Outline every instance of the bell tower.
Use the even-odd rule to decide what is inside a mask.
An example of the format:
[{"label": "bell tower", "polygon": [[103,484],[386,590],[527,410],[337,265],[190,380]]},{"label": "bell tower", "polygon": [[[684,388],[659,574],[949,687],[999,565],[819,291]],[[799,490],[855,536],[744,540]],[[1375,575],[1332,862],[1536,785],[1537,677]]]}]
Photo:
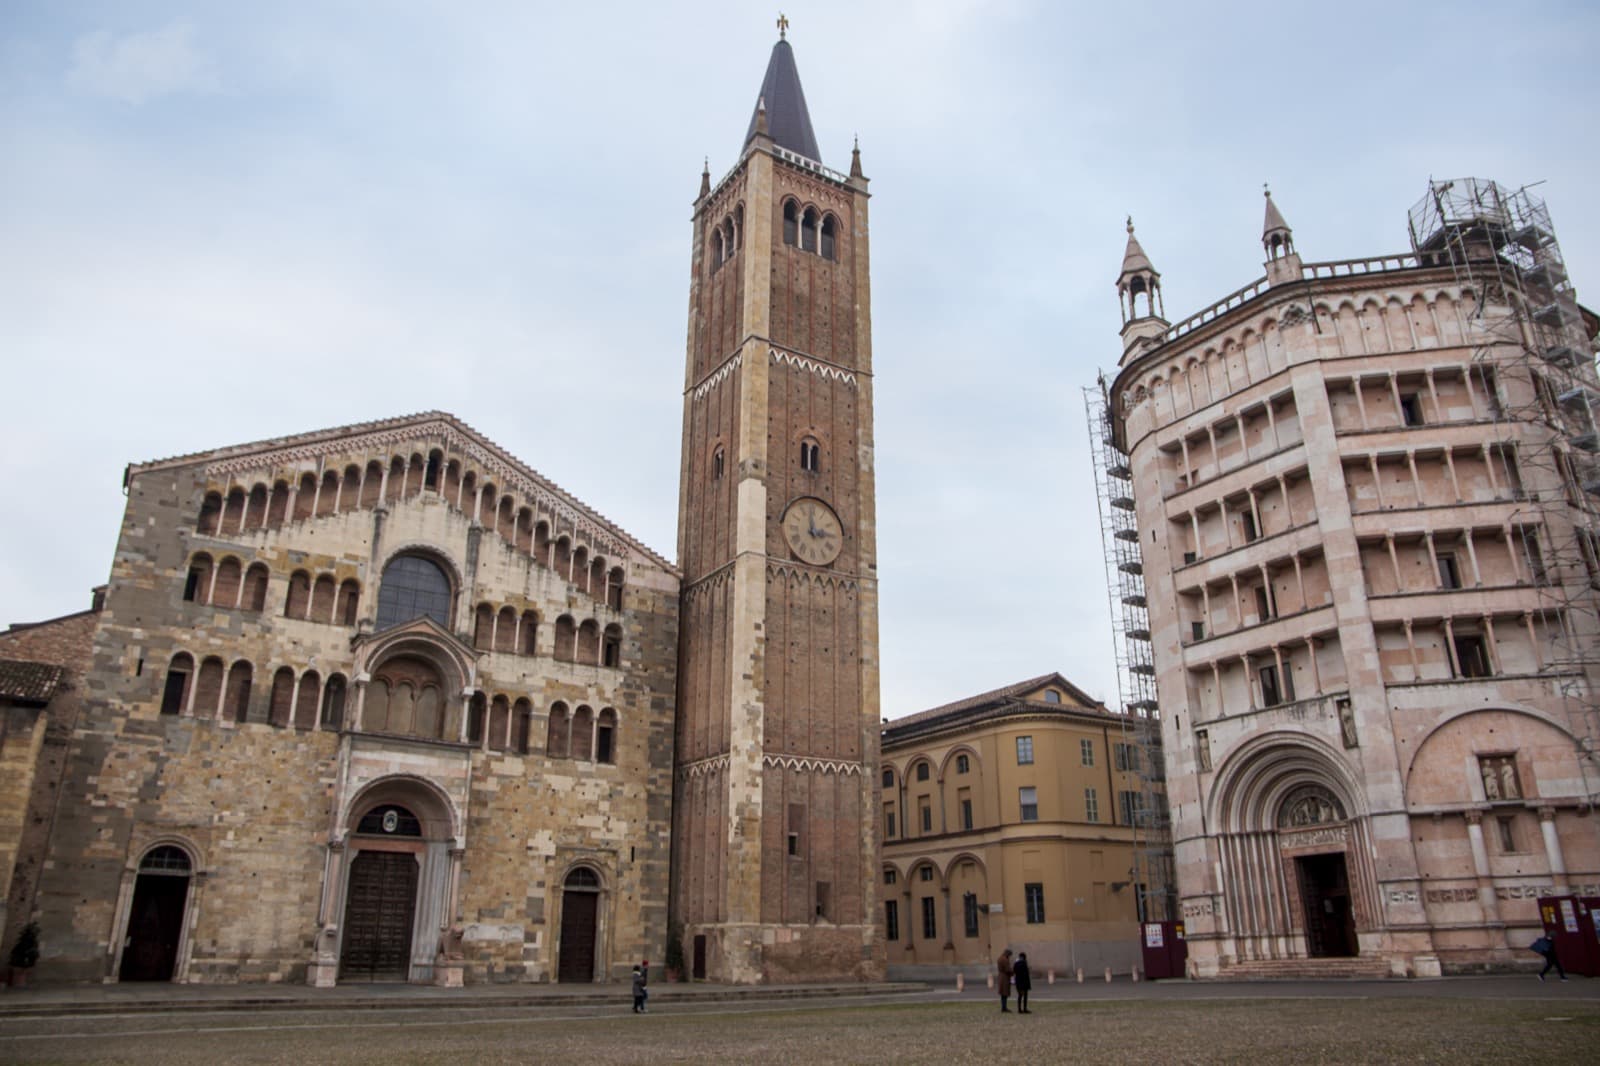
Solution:
[{"label": "bell tower", "polygon": [[706,168],[694,206],[677,554],[682,572],[671,911],[690,968],[710,979],[739,983],[880,978],[885,964],[876,929],[877,836],[874,800],[880,723],[867,182],[855,149],[848,174],[823,165],[783,18],[736,165],[714,186]]}]

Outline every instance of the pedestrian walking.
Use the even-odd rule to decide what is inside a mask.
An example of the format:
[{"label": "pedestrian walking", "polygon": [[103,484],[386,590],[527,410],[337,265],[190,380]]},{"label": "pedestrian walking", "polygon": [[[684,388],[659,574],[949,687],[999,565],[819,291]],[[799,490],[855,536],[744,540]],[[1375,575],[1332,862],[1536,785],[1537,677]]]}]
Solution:
[{"label": "pedestrian walking", "polygon": [[997,985],[1000,998],[1001,1012],[1010,1012],[1007,1004],[1011,989],[1013,971],[1012,952],[1008,948],[1003,950],[997,961]]},{"label": "pedestrian walking", "polygon": [[1013,965],[1013,982],[1015,987],[1018,1005],[1018,1013],[1032,1013],[1028,1007],[1029,995],[1031,988],[1031,973],[1025,952],[1019,952]]},{"label": "pedestrian walking", "polygon": [[1555,943],[1553,939],[1547,935],[1541,935],[1529,948],[1546,959],[1545,966],[1538,976],[1542,982],[1547,974],[1553,966],[1558,974],[1560,980],[1564,982],[1567,978],[1559,960]]},{"label": "pedestrian walking", "polygon": [[640,966],[635,965],[632,970],[633,1013],[643,1013],[647,1012],[645,1004],[647,997],[646,977]]}]

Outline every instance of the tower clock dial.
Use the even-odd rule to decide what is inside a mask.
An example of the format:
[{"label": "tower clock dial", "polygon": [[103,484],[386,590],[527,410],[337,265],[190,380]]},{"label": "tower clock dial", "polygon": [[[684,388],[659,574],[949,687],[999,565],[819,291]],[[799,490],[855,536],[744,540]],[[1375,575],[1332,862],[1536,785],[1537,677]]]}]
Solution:
[{"label": "tower clock dial", "polygon": [[781,524],[786,543],[796,558],[817,565],[829,565],[839,556],[843,545],[842,525],[837,515],[828,504],[818,498],[804,497],[793,501],[785,511]]}]

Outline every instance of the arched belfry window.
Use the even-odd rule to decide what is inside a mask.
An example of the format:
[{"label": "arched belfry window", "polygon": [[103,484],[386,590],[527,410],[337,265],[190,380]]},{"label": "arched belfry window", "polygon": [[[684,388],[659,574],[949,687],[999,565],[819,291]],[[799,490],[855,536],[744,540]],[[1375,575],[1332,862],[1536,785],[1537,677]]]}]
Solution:
[{"label": "arched belfry window", "polygon": [[836,234],[837,226],[835,218],[831,214],[824,217],[821,229],[821,242],[820,253],[824,259],[837,260],[837,247]]},{"label": "arched belfry window", "polygon": [[803,215],[801,223],[801,246],[804,251],[816,252],[818,235],[818,217],[815,209],[808,208]]},{"label": "arched belfry window", "polygon": [[724,476],[725,462],[725,450],[722,446],[718,446],[713,453],[712,464],[712,476],[713,480],[719,480]]},{"label": "arched belfry window", "polygon": [[794,246],[798,244],[798,226],[799,216],[797,204],[791,200],[785,202],[783,208],[783,238],[786,245]]},{"label": "arched belfry window", "polygon": [[800,446],[800,464],[803,471],[814,474],[820,470],[820,446],[816,440],[808,437],[802,440]]},{"label": "arched belfry window", "polygon": [[442,627],[449,628],[452,596],[451,583],[442,568],[427,558],[416,555],[403,555],[391,561],[384,571],[378,597],[377,626],[380,630],[424,616],[431,618]]}]

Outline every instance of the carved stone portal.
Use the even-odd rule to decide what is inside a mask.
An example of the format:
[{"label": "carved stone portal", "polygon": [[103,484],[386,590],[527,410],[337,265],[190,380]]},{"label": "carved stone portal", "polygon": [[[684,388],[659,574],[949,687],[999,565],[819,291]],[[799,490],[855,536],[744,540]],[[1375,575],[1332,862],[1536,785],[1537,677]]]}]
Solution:
[{"label": "carved stone portal", "polygon": [[1299,828],[1345,821],[1346,815],[1337,798],[1327,789],[1318,785],[1305,785],[1297,788],[1288,795],[1280,807],[1277,822],[1279,829]]}]

